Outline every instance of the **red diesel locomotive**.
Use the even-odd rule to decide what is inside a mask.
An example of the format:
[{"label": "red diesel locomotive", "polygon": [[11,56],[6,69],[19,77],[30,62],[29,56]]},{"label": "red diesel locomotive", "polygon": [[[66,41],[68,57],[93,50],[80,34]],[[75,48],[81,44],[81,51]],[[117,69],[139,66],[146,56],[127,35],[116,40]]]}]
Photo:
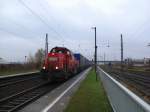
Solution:
[{"label": "red diesel locomotive", "polygon": [[74,54],[68,49],[64,47],[55,47],[53,48],[52,48],[50,52],[46,58],[44,62],[44,64],[41,71],[44,75],[46,77],[49,79],[53,79],[57,78],[66,79],[70,76],[77,73],[78,72],[84,69],[90,65],[90,60],[89,62],[86,58],[79,54]]},{"label": "red diesel locomotive", "polygon": [[74,74],[77,73],[77,69],[79,65],[78,59],[77,61],[73,54],[70,50],[64,47],[54,47],[56,48],[52,48],[52,49],[46,58],[43,66],[42,71],[43,73],[47,73],[48,74],[44,74],[48,76],[48,78],[63,78],[67,79],[68,78],[70,74]]}]

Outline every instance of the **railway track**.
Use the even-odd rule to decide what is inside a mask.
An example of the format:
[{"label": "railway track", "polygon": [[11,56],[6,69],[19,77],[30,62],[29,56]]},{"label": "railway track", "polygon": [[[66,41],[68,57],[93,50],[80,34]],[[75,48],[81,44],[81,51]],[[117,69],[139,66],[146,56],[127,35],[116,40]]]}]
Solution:
[{"label": "railway track", "polygon": [[150,76],[147,74],[139,74],[126,72],[122,72],[118,70],[113,69],[109,69],[109,70],[105,68],[106,71],[112,76],[116,79],[120,81],[121,82],[122,82],[135,92],[141,96],[144,97],[145,100],[150,103]]},{"label": "railway track", "polygon": [[149,77],[143,76],[141,73],[141,75],[126,73],[116,73],[115,71],[115,74],[120,74],[118,75],[123,74],[119,77],[123,77],[122,79],[123,81],[123,78],[127,81],[126,82],[128,81],[130,84],[131,85],[134,87],[144,95],[148,96],[149,98],[150,94],[150,81]]},{"label": "railway track", "polygon": [[33,76],[31,75],[26,76],[22,78],[21,77],[23,76],[17,77],[16,78],[16,79],[13,77],[9,79],[10,78],[4,80],[0,79],[3,83],[0,83],[0,112],[15,112],[19,110],[30,102],[31,102],[47,93],[51,91],[63,83],[64,81],[55,82],[55,83],[44,79],[40,74],[34,74]]},{"label": "railway track", "polygon": [[46,83],[43,83],[39,85],[23,91],[21,92],[19,92],[4,99],[0,100],[0,112],[12,112],[16,111],[30,102],[38,98],[44,94],[52,90],[58,86],[60,85],[60,83],[49,85],[49,82],[44,82]]},{"label": "railway track", "polygon": [[6,77],[0,78],[0,85],[3,85],[9,83],[18,82],[19,81],[28,79],[39,76],[40,78],[41,76],[39,72],[35,73],[31,73],[27,75],[22,75],[10,77]]},{"label": "railway track", "polygon": [[3,81],[0,84],[0,112],[11,112],[16,111],[20,108],[22,107],[28,103],[38,98],[44,94],[52,90],[61,84],[62,83],[54,83],[56,84],[47,81],[43,79],[41,75],[39,74],[33,74],[25,76],[20,76],[9,78],[0,79],[0,81]]},{"label": "railway track", "polygon": [[[0,92],[1,90],[0,95],[0,100],[6,98],[11,95],[14,94],[19,93],[17,92],[23,91],[27,89],[31,88],[36,85],[38,85],[45,82],[45,81],[40,75],[36,75],[30,76],[29,74],[29,77],[20,78],[16,77],[15,81],[14,79],[10,81],[11,80],[3,81],[3,85],[1,82],[0,87]],[[22,77],[21,75],[20,77]]]},{"label": "railway track", "polygon": [[13,80],[9,81],[11,80],[7,81],[6,81],[2,83],[1,81],[0,88],[2,87],[5,87],[10,85],[20,83],[18,82],[23,82],[35,79],[41,78],[41,76],[32,76],[34,77],[24,78],[26,79]]}]

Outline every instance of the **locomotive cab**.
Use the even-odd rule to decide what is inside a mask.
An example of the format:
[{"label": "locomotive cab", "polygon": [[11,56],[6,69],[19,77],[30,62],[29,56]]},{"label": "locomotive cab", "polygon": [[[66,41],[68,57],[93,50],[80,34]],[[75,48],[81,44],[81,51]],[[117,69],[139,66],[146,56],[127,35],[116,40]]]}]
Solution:
[{"label": "locomotive cab", "polygon": [[65,55],[64,57],[65,50],[64,49],[56,48],[58,47],[54,48],[50,51],[50,54],[49,52],[47,58],[43,67],[44,68],[49,71],[49,72],[62,70],[64,67],[64,65],[63,64],[65,60],[64,59]]}]

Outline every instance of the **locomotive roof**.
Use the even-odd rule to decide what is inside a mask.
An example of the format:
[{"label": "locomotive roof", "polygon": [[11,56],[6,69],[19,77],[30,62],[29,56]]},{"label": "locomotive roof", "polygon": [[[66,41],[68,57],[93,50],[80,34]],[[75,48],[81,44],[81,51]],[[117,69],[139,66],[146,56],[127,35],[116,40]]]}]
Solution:
[{"label": "locomotive roof", "polygon": [[63,49],[68,50],[71,51],[65,47],[57,47],[57,46],[51,49]]}]

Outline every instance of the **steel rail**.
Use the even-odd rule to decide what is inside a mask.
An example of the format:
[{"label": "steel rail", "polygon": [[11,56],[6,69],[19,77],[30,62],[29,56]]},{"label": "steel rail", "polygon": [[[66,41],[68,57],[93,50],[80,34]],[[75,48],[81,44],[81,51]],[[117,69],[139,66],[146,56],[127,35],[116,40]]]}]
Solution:
[{"label": "steel rail", "polygon": [[22,82],[34,79],[42,77],[40,76],[35,76],[33,77],[29,77],[31,78],[24,79],[13,81],[9,81],[2,84],[0,84],[0,87],[3,87],[7,86],[21,82]]},{"label": "steel rail", "polygon": [[16,94],[10,96],[4,99],[0,100],[0,112],[11,112],[15,111],[28,103],[41,96],[51,90],[58,86],[60,84],[54,84],[49,87],[50,86],[45,86],[50,82],[44,82],[46,83],[42,83],[37,86],[35,86],[31,88],[20,92]]}]

